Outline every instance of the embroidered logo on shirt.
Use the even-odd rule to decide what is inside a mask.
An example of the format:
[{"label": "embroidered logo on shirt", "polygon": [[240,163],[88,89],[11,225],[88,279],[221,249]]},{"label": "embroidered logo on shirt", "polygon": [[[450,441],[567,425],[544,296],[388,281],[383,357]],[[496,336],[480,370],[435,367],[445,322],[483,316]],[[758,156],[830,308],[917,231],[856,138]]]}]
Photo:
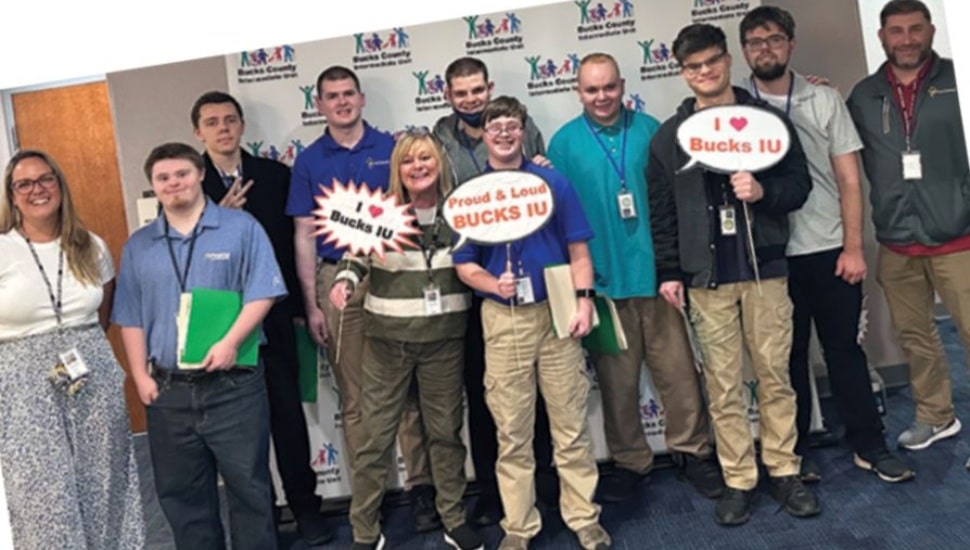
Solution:
[{"label": "embroidered logo on shirt", "polygon": [[230,252],[207,252],[205,255],[205,260],[212,261],[230,261]]}]

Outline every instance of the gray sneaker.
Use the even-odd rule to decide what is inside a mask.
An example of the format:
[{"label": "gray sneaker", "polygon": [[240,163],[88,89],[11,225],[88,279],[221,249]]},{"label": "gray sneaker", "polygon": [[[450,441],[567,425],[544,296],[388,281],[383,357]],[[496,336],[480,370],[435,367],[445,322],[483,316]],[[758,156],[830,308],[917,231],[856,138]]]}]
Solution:
[{"label": "gray sneaker", "polygon": [[607,532],[597,523],[583,528],[576,532],[577,537],[581,546],[585,550],[609,550],[612,548],[611,539]]},{"label": "gray sneaker", "polygon": [[910,450],[921,450],[928,447],[937,441],[954,436],[961,430],[962,426],[960,420],[956,417],[948,423],[940,426],[934,426],[916,421],[898,437],[898,445]]},{"label": "gray sneaker", "polygon": [[506,534],[498,546],[498,550],[528,550],[529,540],[515,535]]}]

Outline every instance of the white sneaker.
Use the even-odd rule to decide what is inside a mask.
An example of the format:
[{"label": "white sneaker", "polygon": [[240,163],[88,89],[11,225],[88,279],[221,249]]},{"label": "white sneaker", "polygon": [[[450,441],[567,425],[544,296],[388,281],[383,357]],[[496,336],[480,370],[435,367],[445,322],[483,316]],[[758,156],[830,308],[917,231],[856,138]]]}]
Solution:
[{"label": "white sneaker", "polygon": [[921,450],[928,447],[937,441],[954,436],[959,433],[962,427],[960,420],[956,417],[948,423],[940,426],[934,426],[916,421],[898,437],[898,445],[910,450]]}]

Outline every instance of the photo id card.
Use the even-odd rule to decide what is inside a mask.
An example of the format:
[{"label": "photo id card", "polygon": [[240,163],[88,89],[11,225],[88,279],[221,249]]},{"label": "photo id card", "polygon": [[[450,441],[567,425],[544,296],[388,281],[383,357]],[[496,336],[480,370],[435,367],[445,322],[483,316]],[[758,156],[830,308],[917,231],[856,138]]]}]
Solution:
[{"label": "photo id card", "polygon": [[917,180],[922,179],[921,156],[919,151],[907,151],[902,153],[902,159],[903,175],[905,180]]},{"label": "photo id card", "polygon": [[518,305],[525,305],[535,303],[535,298],[532,285],[531,280],[528,276],[523,276],[515,279],[516,293],[516,297]]},{"label": "photo id card", "polygon": [[631,192],[623,190],[617,194],[617,203],[621,219],[631,219],[636,218],[637,214],[633,195]]},{"label": "photo id card", "polygon": [[89,373],[90,371],[79,351],[75,347],[58,355],[71,381],[74,381]]},{"label": "photo id card", "polygon": [[721,235],[726,236],[733,236],[737,234],[737,228],[736,209],[731,205],[721,205],[719,208],[720,230]]},{"label": "photo id card", "polygon": [[427,315],[438,315],[442,313],[442,305],[440,288],[434,283],[427,285],[424,289],[424,297],[425,311]]}]

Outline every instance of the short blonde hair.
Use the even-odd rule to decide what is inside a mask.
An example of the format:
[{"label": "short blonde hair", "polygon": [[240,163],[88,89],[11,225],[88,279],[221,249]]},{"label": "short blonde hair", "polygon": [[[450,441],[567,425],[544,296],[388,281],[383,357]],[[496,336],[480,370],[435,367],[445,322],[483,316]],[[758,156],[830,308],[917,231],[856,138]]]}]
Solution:
[{"label": "short blonde hair", "polygon": [[439,200],[448,195],[453,188],[450,165],[439,140],[432,134],[424,131],[422,132],[404,132],[396,143],[391,156],[390,167],[390,181],[389,194],[396,196],[400,204],[409,203],[411,199],[400,177],[400,167],[407,155],[420,148],[427,148],[438,162],[438,172],[437,189]]}]

